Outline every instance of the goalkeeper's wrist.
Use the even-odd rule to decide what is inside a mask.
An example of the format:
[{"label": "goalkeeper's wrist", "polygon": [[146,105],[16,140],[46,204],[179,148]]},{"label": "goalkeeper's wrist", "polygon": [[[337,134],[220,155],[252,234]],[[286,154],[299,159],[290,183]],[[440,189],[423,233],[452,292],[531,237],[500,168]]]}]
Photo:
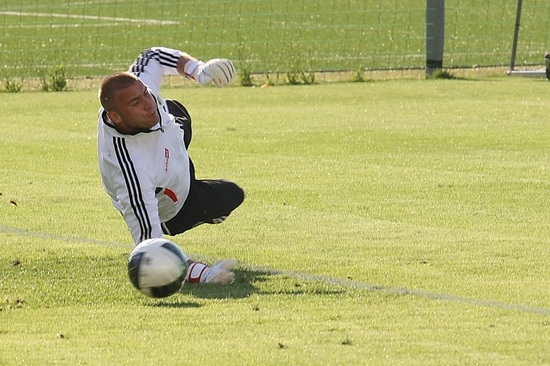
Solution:
[{"label": "goalkeeper's wrist", "polygon": [[197,80],[198,71],[199,71],[201,66],[204,65],[204,62],[193,59],[188,59],[184,66],[184,70],[185,76]]}]

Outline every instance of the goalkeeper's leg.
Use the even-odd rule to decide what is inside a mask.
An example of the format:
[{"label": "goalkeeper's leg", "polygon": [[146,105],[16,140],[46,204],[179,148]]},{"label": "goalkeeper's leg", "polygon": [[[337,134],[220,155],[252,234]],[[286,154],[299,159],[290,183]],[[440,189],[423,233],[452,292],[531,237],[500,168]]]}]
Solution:
[{"label": "goalkeeper's leg", "polygon": [[244,191],[237,185],[231,181],[223,180],[192,180],[189,194],[184,205],[174,218],[163,224],[164,233],[170,235],[174,235],[182,233],[204,223],[214,224],[218,224],[224,221],[230,214],[235,209],[244,201]]}]

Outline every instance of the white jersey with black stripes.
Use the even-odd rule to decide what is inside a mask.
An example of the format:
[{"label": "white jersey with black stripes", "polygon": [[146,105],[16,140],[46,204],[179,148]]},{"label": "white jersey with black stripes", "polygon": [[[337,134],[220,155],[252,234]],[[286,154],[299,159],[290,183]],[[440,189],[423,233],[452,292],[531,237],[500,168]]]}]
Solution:
[{"label": "white jersey with black stripes", "polygon": [[149,130],[130,135],[119,133],[102,108],[99,112],[98,129],[98,161],[104,188],[111,198],[114,207],[121,212],[136,244],[150,238],[163,237],[161,224],[174,217],[184,204],[190,189],[190,174],[189,157],[184,144],[184,131],[174,121],[174,117],[168,113],[167,105],[160,95],[160,91],[163,75],[179,74],[176,67],[181,51],[160,47],[145,50],[131,66],[129,71],[135,74],[146,85],[156,101],[156,107],[160,116],[160,123]]}]

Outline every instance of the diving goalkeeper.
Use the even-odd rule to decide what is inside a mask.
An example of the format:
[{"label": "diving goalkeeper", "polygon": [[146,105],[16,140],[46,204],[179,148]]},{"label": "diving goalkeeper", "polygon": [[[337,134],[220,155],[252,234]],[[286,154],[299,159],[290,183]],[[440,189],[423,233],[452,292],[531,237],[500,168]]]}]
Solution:
[{"label": "diving goalkeeper", "polygon": [[[207,62],[202,62],[181,51],[164,47],[155,47],[143,51],[126,72],[117,72],[106,77],[102,82],[99,93],[100,105],[98,127],[98,159],[103,184],[114,206],[122,214],[136,245],[147,239],[179,234],[205,223],[218,224],[225,220],[244,200],[244,192],[239,186],[229,180],[199,180],[195,178],[195,168],[188,154],[188,148],[192,137],[191,117],[185,107],[177,101],[161,99],[160,92],[163,75],[181,75],[195,80],[202,86],[212,84],[222,87],[230,84],[236,72],[232,62],[226,59],[214,59]],[[223,261],[212,267],[189,260],[186,281],[198,283],[231,283],[234,278],[233,270],[237,262],[233,260]]]}]

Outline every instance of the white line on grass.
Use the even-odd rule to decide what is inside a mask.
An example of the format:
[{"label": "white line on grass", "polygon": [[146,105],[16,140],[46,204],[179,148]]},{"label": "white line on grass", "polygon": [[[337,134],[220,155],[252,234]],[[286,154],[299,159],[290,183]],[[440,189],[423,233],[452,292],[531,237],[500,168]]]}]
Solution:
[{"label": "white line on grass", "polygon": [[108,17],[100,16],[80,15],[70,14],[48,13],[27,12],[5,11],[0,11],[0,14],[5,15],[12,16],[35,17],[46,17],[69,18],[74,19],[108,21],[135,23],[156,24],[166,25],[175,24],[179,23],[175,21],[170,21],[151,19],[134,19],[130,18]]},{"label": "white line on grass", "polygon": [[123,23],[115,22],[110,23],[86,23],[54,24],[29,25],[16,24],[8,25],[3,26],[3,29],[59,29],[68,28],[66,29],[73,28],[89,28],[110,27],[119,26]]},{"label": "white line on grass", "polygon": [[[550,315],[550,308],[534,307],[481,299],[469,298],[414,289],[390,287],[386,287],[379,285],[344,279],[280,270],[249,265],[241,265],[242,268],[257,272],[262,272],[275,275],[283,275],[292,277],[307,281],[321,282],[336,286],[355,288],[370,291],[374,291],[397,295],[410,295],[422,298],[438,300],[456,303],[460,303],[489,308],[496,308],[500,309],[545,315]],[[70,242],[93,244],[105,246],[124,248],[130,250],[132,245],[97,240],[93,239],[54,235],[46,233],[36,232],[14,227],[0,226],[0,233],[6,233],[29,237],[34,237],[58,240]]]}]

